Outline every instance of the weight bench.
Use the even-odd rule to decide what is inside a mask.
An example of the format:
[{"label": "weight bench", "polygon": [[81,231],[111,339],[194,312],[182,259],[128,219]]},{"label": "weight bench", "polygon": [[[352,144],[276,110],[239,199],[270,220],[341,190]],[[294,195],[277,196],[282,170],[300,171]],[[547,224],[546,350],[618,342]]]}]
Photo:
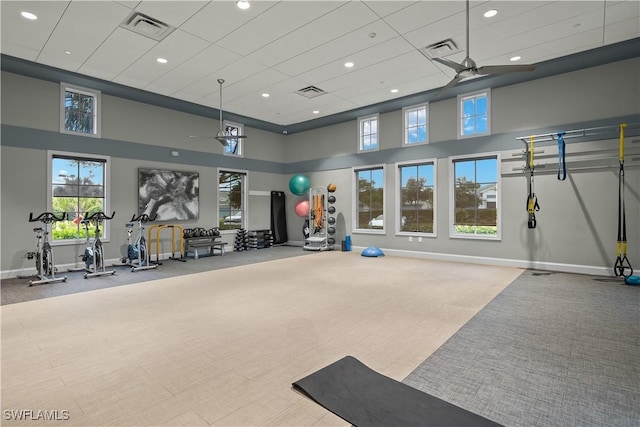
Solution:
[{"label": "weight bench", "polygon": [[198,249],[203,248],[208,248],[208,255],[214,255],[216,249],[219,250],[221,255],[225,255],[225,248],[226,242],[217,241],[217,237],[198,237],[196,238],[189,238],[185,239],[185,259],[188,255],[189,251],[193,250],[194,259],[198,259],[200,255]]}]

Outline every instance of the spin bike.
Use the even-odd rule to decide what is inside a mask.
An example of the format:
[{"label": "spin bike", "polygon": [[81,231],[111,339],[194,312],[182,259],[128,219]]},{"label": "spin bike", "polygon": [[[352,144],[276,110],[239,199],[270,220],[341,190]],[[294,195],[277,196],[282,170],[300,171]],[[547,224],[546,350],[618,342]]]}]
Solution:
[{"label": "spin bike", "polygon": [[[103,221],[113,219],[115,215],[114,211],[111,216],[107,216],[104,212],[100,211],[90,214],[87,213],[81,222],[84,226],[87,238],[87,246],[84,253],[81,257],[85,264],[85,271],[84,278],[96,277],[106,275],[111,275],[115,274],[116,270],[107,270],[104,261],[104,255],[102,242],[100,239],[101,230],[100,225]],[[95,225],[94,239],[90,243],[89,230],[89,225],[92,221]]]},{"label": "spin bike", "polygon": [[37,243],[35,252],[27,252],[26,257],[30,260],[35,258],[37,272],[36,276],[38,280],[29,280],[29,286],[58,282],[63,282],[67,280],[67,276],[55,277],[55,273],[57,269],[54,264],[53,259],[52,248],[48,239],[49,234],[48,225],[58,221],[64,221],[66,218],[66,211],[58,216],[51,212],[45,212],[34,218],[31,212],[29,216],[29,222],[41,221],[45,226],[32,229],[36,234]]},{"label": "spin bike", "polygon": [[[131,272],[158,268],[158,264],[150,264],[150,255],[146,244],[146,240],[144,236],[144,224],[153,221],[157,218],[157,214],[150,218],[148,214],[142,214],[138,216],[134,214],[132,217],[131,222],[127,224],[128,242],[127,256],[129,261],[127,265],[131,266]],[[138,234],[134,244],[131,239],[134,223],[134,222],[138,222]]]}]

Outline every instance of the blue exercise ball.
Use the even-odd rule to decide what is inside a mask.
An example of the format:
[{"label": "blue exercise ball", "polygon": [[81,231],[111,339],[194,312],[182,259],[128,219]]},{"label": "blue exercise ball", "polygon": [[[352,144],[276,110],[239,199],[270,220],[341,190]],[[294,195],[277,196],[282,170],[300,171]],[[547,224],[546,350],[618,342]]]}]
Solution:
[{"label": "blue exercise ball", "polygon": [[289,188],[292,194],[300,196],[305,194],[309,191],[310,187],[310,181],[308,177],[304,175],[299,174],[292,176],[289,182]]},{"label": "blue exercise ball", "polygon": [[367,257],[379,257],[384,256],[384,254],[382,250],[374,246],[373,246],[365,248],[362,252],[360,256]]}]

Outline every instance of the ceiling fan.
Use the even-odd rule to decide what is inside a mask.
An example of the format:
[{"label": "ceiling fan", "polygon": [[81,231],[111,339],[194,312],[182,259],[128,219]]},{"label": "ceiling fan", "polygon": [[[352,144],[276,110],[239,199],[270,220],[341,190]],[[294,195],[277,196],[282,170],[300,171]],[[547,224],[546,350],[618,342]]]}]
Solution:
[{"label": "ceiling fan", "polygon": [[[239,139],[247,138],[245,135],[241,135],[235,134],[228,130],[224,129],[223,115],[222,104],[222,86],[226,80],[222,79],[216,79],[220,86],[220,99],[219,118],[219,122],[220,128],[217,133],[217,135],[213,137],[203,136],[189,135],[188,138],[213,138],[220,142],[222,145],[227,146],[231,145]],[[237,143],[235,148],[237,150]]]},{"label": "ceiling fan", "polygon": [[438,92],[437,96],[439,97],[463,79],[474,76],[482,75],[505,74],[515,72],[526,72],[535,70],[538,66],[529,64],[515,65],[494,65],[478,67],[475,62],[469,55],[469,0],[466,0],[466,55],[464,59],[461,63],[457,63],[448,59],[435,57],[429,59],[440,63],[455,70],[456,74],[450,82]]}]

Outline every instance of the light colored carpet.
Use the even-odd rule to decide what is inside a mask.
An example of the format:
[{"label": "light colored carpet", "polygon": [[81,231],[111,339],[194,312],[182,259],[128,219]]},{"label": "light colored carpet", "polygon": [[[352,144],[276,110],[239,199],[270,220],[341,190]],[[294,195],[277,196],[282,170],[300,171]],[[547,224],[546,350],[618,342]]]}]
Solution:
[{"label": "light colored carpet", "polygon": [[343,421],[291,389],[291,383],[347,355],[353,355],[374,369],[400,381],[523,272],[519,269],[441,262],[395,257],[365,258],[356,253],[326,252],[309,255],[1,306],[2,325],[2,410],[68,411],[70,420],[57,422],[4,420],[2,425],[157,425],[346,425]]},{"label": "light colored carpet", "polygon": [[541,274],[527,270],[403,381],[409,385],[507,426],[547,427],[586,426],[640,427],[640,288],[623,285],[622,281],[572,274]]}]

